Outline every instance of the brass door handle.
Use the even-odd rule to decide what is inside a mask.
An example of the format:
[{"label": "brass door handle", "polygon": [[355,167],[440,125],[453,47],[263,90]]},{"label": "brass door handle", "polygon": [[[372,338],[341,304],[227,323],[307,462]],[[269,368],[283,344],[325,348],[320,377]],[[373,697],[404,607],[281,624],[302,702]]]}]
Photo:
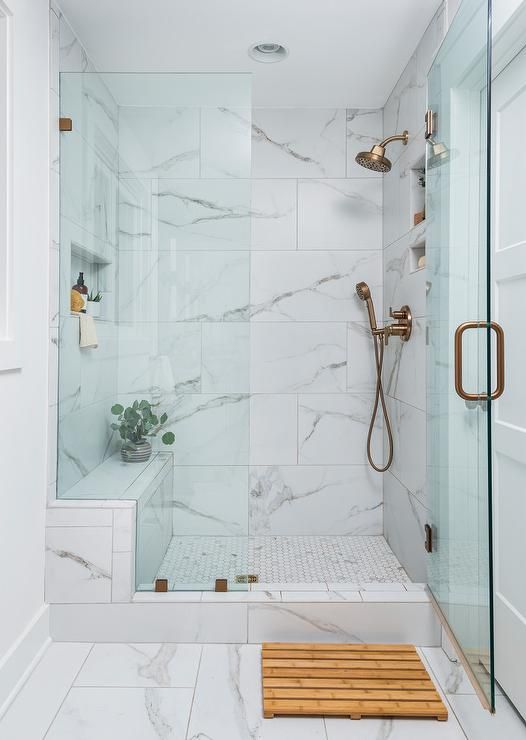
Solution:
[{"label": "brass door handle", "polygon": [[504,364],[504,332],[502,328],[498,323],[494,322],[469,321],[463,323],[458,326],[455,332],[454,346],[455,366],[455,389],[458,395],[462,398],[469,401],[488,400],[488,393],[468,393],[464,390],[462,382],[463,364],[463,335],[466,330],[471,329],[488,328],[488,326],[496,333],[497,345],[497,352],[496,356],[497,364],[497,374],[496,387],[489,397],[491,400],[495,400],[501,396],[504,390],[505,381]]}]

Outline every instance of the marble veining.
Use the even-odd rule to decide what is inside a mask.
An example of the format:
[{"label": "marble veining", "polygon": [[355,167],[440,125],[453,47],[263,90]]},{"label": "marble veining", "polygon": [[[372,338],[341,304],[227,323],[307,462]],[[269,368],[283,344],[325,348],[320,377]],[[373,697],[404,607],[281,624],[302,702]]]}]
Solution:
[{"label": "marble veining", "polygon": [[65,550],[51,548],[50,546],[45,549],[61,559],[66,559],[70,560],[88,571],[90,579],[99,579],[103,578],[110,579],[111,577],[111,573],[105,571],[76,553]]}]

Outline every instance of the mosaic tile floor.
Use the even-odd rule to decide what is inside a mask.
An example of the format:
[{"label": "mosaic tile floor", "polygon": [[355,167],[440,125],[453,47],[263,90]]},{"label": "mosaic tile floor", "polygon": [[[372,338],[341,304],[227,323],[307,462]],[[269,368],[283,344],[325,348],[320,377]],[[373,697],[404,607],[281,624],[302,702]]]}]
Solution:
[{"label": "mosaic tile floor", "polygon": [[227,578],[231,584],[238,575],[250,573],[258,576],[261,583],[309,583],[332,582],[363,583],[374,582],[385,583],[406,582],[410,580],[384,538],[380,536],[306,536],[270,537],[175,536],[171,542],[156,578],[168,578],[170,588],[194,588],[198,590],[211,588],[216,578]]}]

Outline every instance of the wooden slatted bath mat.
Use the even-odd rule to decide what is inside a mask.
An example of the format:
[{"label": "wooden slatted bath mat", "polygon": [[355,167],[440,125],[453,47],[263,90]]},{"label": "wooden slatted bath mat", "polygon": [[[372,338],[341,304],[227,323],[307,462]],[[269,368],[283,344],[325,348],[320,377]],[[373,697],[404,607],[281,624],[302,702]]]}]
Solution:
[{"label": "wooden slatted bath mat", "polygon": [[264,718],[271,718],[277,715],[318,715],[347,716],[354,720],[364,717],[429,717],[445,721],[449,714],[413,645],[352,644],[264,643],[262,647],[263,699]]}]

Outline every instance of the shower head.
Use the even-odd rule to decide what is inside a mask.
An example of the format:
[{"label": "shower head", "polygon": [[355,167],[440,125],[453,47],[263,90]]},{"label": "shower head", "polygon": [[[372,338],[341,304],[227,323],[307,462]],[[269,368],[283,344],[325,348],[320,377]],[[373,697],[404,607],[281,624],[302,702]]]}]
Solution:
[{"label": "shower head", "polygon": [[369,286],[364,282],[360,282],[355,285],[356,292],[359,298],[366,303],[367,308],[368,312],[371,331],[376,331],[377,327],[375,313],[370,291]]},{"label": "shower head", "polygon": [[444,143],[437,142],[428,137],[427,142],[431,147],[431,154],[427,161],[427,167],[432,169],[440,166],[451,159],[451,152]]},{"label": "shower head", "polygon": [[370,290],[366,282],[360,282],[356,284],[356,292],[361,301],[365,301],[370,298]]},{"label": "shower head", "polygon": [[394,141],[402,141],[405,146],[408,142],[408,131],[406,130],[400,135],[396,135],[388,137],[379,144],[374,145],[370,151],[359,152],[355,157],[355,161],[361,166],[370,170],[384,174],[391,170],[391,161],[385,155],[385,149],[388,144]]}]

